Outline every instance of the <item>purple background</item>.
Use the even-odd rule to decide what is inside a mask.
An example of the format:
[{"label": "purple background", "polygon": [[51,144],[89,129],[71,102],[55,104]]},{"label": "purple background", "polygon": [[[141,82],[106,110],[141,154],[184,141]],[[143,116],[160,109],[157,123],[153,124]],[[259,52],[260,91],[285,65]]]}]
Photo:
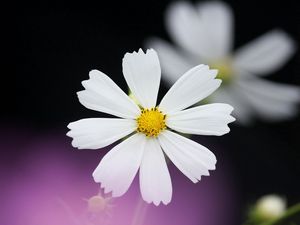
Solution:
[{"label": "purple background", "polygon": [[[222,159],[218,162],[216,171],[212,171],[210,177],[204,177],[197,185],[191,182],[172,165],[169,165],[174,189],[172,202],[167,206],[161,205],[157,207],[143,202],[141,208],[138,212],[137,206],[141,200],[137,178],[127,193],[122,197],[116,198],[111,201],[112,208],[107,210],[110,216],[105,216],[109,223],[91,223],[87,213],[87,204],[85,200],[98,193],[99,185],[94,183],[91,174],[103,155],[111,146],[105,149],[97,150],[84,150],[80,151],[72,148],[69,139],[62,134],[50,133],[35,133],[29,130],[12,129],[0,134],[5,138],[0,147],[7,150],[6,157],[1,164],[1,210],[0,224],[22,225],[26,224],[35,225],[74,225],[79,224],[83,225],[94,224],[131,225],[134,217],[142,216],[142,211],[146,209],[144,219],[139,218],[137,224],[149,225],[154,224],[158,225],[171,224],[183,224],[190,225],[203,224],[210,225],[233,224],[236,199],[238,195],[231,170],[225,164],[226,162]],[[15,152],[21,153],[17,156]]]}]

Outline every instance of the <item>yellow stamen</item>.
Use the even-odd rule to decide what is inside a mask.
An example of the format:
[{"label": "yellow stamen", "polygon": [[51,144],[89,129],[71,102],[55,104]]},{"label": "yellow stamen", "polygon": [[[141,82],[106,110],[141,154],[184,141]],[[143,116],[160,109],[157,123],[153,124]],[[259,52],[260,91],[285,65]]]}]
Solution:
[{"label": "yellow stamen", "polygon": [[166,115],[163,114],[157,107],[149,109],[142,109],[140,116],[136,119],[137,123],[137,132],[139,132],[143,133],[148,137],[156,137],[162,130],[166,129],[166,122],[165,124],[166,119]]}]

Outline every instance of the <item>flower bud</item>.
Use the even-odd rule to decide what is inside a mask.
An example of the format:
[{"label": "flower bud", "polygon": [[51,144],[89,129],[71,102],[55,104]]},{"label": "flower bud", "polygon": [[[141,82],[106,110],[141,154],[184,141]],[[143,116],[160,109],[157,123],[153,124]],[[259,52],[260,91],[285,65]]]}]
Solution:
[{"label": "flower bud", "polygon": [[267,195],[262,197],[257,201],[257,202],[254,209],[254,213],[257,220],[264,222],[276,219],[283,215],[286,209],[286,200],[283,198],[277,195]]}]

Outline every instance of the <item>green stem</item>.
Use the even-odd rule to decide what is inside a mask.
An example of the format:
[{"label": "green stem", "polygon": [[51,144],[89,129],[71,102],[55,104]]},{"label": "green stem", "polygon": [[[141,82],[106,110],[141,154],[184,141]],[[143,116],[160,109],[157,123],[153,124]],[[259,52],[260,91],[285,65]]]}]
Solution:
[{"label": "green stem", "polygon": [[144,224],[145,217],[147,212],[147,209],[149,204],[144,202],[142,198],[140,197],[137,204],[133,218],[131,225],[140,225]]}]

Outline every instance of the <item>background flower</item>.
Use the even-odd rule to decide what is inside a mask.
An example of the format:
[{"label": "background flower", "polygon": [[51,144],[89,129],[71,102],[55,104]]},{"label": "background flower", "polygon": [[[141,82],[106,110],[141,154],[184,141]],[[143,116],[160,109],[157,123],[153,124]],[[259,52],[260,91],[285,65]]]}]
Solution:
[{"label": "background flower", "polygon": [[298,113],[298,104],[300,100],[300,88],[291,85],[275,83],[261,78],[260,77],[273,72],[279,69],[287,62],[296,50],[296,44],[286,33],[278,29],[269,32],[232,53],[233,39],[233,14],[231,9],[226,3],[214,1],[215,2],[203,2],[193,5],[188,2],[178,2],[170,5],[166,14],[166,25],[171,37],[179,47],[178,49],[159,39],[154,39],[147,44],[157,50],[162,63],[163,77],[169,84],[177,80],[181,73],[199,62],[203,62],[219,70],[219,76],[223,81],[222,88],[211,97],[207,101],[218,102],[228,102],[236,108],[234,114],[238,117],[238,121],[242,123],[249,123],[255,115],[267,120],[275,121],[290,118]]}]

